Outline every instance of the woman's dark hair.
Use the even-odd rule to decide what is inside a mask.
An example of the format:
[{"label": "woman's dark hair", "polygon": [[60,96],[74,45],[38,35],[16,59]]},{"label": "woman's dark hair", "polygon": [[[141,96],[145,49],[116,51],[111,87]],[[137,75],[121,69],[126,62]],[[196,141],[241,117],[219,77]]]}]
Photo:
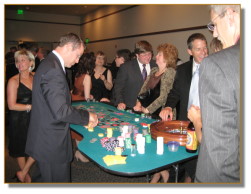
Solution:
[{"label": "woman's dark hair", "polygon": [[97,56],[103,56],[104,58],[104,65],[108,64],[107,63],[107,58],[104,52],[102,51],[97,51],[95,55],[95,60]]},{"label": "woman's dark hair", "polygon": [[123,57],[125,61],[126,62],[130,60],[131,60],[131,53],[129,49],[121,49],[116,52],[116,53],[118,57]]},{"label": "woman's dark hair", "polygon": [[76,76],[77,77],[81,76],[83,74],[87,74],[91,75],[93,73],[95,65],[95,58],[92,54],[88,53],[84,53],[79,60],[79,63],[76,65],[78,66]]}]

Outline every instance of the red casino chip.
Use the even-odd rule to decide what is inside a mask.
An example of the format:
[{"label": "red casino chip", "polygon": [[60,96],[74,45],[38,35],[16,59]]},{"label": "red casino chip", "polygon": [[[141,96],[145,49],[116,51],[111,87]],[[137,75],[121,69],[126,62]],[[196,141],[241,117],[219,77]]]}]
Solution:
[{"label": "red casino chip", "polygon": [[129,125],[131,123],[125,122],[121,122],[120,125]]}]

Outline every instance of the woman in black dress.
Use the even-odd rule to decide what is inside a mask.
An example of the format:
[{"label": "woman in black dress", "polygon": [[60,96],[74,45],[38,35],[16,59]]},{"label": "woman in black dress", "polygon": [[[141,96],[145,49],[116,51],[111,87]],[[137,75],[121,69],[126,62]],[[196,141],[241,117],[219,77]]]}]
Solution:
[{"label": "woman in black dress", "polygon": [[[9,126],[8,130],[9,144],[8,148],[9,150],[9,155],[17,159],[18,165],[21,170],[24,168],[26,161],[26,157],[29,157],[25,153],[25,149],[27,134],[30,118],[30,114],[32,98],[32,86],[34,73],[32,71],[35,65],[34,61],[35,61],[33,54],[29,51],[25,50],[20,50],[15,53],[15,63],[18,70],[19,74],[16,75],[9,79],[7,87],[7,100],[9,111]],[[27,182],[31,182],[30,174],[27,174],[24,181]]]},{"label": "woman in black dress", "polygon": [[105,63],[106,63],[106,59],[105,55],[102,51],[98,51],[96,55],[95,65],[94,72],[91,76],[92,84],[91,94],[92,94],[95,100],[103,102],[110,102],[110,92],[113,86],[112,80],[112,76],[111,72],[108,68],[104,67]]}]

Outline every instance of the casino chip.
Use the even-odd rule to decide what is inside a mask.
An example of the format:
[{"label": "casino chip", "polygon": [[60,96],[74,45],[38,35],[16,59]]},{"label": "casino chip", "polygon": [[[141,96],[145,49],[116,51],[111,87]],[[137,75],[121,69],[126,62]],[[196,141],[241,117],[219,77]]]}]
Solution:
[{"label": "casino chip", "polygon": [[92,138],[90,141],[90,143],[93,143],[97,141],[97,138]]},{"label": "casino chip", "polygon": [[99,141],[101,141],[102,147],[105,147],[107,151],[114,151],[116,147],[119,147],[119,141],[115,139],[116,140],[112,140],[115,138],[103,138]]}]

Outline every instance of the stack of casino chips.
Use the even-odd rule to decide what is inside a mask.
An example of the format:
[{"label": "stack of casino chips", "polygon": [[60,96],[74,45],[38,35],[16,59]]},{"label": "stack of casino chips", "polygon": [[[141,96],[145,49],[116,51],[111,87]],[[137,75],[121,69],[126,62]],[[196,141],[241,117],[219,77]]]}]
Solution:
[{"label": "stack of casino chips", "polygon": [[108,137],[105,137],[101,139],[100,140],[102,147],[105,147],[105,142],[110,140],[109,139]]},{"label": "stack of casino chips", "polygon": [[105,138],[103,138],[100,140],[102,147],[106,148],[107,151],[115,151],[115,148],[118,147],[119,147],[119,141],[115,139],[117,138],[111,137],[113,138],[111,138],[103,137]]}]

